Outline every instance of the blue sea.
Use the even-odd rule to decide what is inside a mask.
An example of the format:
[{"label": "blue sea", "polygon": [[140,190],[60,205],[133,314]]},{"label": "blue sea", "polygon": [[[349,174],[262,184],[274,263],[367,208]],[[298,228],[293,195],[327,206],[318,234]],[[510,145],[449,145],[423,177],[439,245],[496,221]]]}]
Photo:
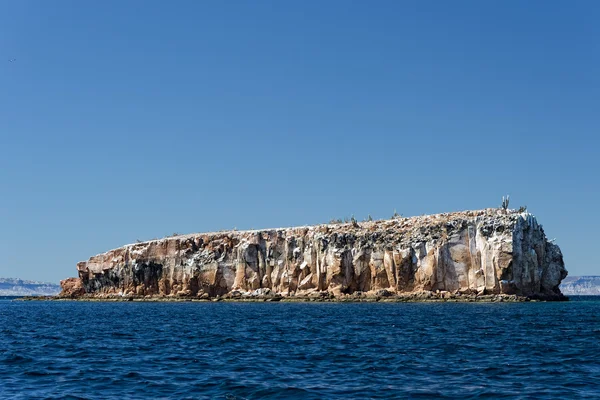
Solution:
[{"label": "blue sea", "polygon": [[580,297],[563,303],[304,303],[109,303],[0,300],[0,399],[132,399],[137,398],[212,399],[345,399],[420,398],[450,399],[501,398],[538,399],[600,398],[600,299]]}]

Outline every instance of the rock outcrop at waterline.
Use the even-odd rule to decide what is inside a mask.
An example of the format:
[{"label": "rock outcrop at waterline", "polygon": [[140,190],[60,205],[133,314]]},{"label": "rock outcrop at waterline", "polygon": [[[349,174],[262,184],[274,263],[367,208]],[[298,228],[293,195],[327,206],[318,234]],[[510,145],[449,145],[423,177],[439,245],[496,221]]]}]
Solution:
[{"label": "rock outcrop at waterline", "polygon": [[339,297],[360,293],[399,295],[427,292],[458,295],[465,294],[504,294],[549,299],[563,298],[558,286],[567,274],[559,247],[546,239],[543,229],[532,214],[500,209],[486,209],[388,220],[247,231],[231,231],[177,236],[128,245],[97,255],[77,264],[78,277],[62,281],[63,297],[164,296],[207,298],[269,293],[284,296],[309,296],[316,293]]}]

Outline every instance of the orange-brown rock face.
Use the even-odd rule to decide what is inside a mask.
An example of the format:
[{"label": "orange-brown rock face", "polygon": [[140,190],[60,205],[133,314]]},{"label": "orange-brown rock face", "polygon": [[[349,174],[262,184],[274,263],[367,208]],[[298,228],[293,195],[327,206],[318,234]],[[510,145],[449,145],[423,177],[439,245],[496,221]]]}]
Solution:
[{"label": "orange-brown rock face", "polygon": [[85,294],[85,290],[83,286],[82,280],[78,278],[69,278],[61,281],[60,283],[62,290],[59,296],[62,297],[71,297],[71,298],[83,296]]},{"label": "orange-brown rock face", "polygon": [[80,281],[86,293],[92,296],[111,294],[132,295],[164,295],[212,297],[235,292],[268,291],[285,295],[327,291],[335,295],[358,292],[372,292],[384,289],[391,293],[405,293],[425,291],[472,292],[544,297],[549,298],[561,296],[558,286],[566,274],[560,249],[546,239],[542,228],[531,214],[495,209],[489,209],[379,221],[239,232],[235,231],[185,235],[129,245],[97,255],[77,265]]}]

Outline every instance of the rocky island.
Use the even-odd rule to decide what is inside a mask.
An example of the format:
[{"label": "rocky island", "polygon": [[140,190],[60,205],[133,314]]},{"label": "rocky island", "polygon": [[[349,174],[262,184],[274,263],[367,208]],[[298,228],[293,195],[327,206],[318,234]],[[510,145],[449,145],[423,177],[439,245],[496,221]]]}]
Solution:
[{"label": "rocky island", "polygon": [[310,226],[244,231],[228,231],[183,235],[127,245],[92,257],[77,264],[78,277],[62,281],[61,297],[87,299],[264,299],[268,300],[317,299],[351,300],[365,298],[392,300],[464,299],[505,300],[528,299],[565,300],[558,286],[567,275],[560,248],[546,238],[543,228],[531,213],[499,208],[374,221],[341,223]]}]

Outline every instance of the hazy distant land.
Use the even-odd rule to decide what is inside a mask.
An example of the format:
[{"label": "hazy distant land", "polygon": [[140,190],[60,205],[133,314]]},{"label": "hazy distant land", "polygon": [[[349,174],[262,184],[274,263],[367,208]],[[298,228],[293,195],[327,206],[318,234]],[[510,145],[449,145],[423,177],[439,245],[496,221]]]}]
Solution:
[{"label": "hazy distant land", "polygon": [[571,295],[600,295],[600,276],[568,276],[561,282],[560,288],[563,294],[568,296]]},{"label": "hazy distant land", "polygon": [[48,296],[57,295],[61,290],[59,284],[45,282],[22,280],[23,279],[5,278],[0,278],[0,296],[24,296],[39,295]]}]

